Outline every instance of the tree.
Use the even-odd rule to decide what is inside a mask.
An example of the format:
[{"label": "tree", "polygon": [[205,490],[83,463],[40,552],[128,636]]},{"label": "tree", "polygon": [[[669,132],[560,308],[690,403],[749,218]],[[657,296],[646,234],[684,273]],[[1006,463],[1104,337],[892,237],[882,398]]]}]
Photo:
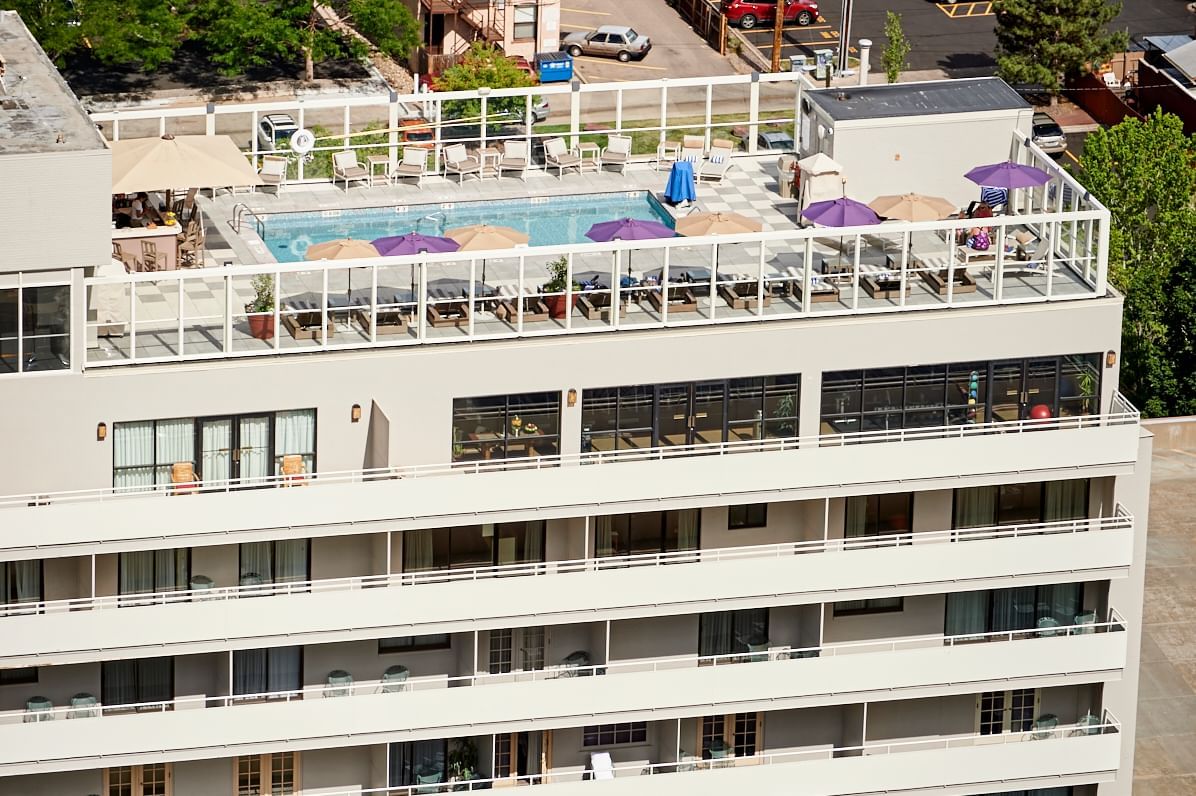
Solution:
[{"label": "tree", "polygon": [[152,70],[171,59],[186,30],[186,18],[170,6],[153,0],[9,0],[9,6],[18,12],[48,55],[61,67],[66,57],[89,48],[100,61],[110,64],[125,64]]},{"label": "tree", "polygon": [[881,63],[886,75],[888,84],[897,82],[901,71],[908,67],[906,59],[912,48],[904,33],[902,24],[901,15],[887,10],[884,28],[884,34],[887,41],[881,57]]},{"label": "tree", "polygon": [[421,38],[418,20],[401,0],[347,0],[341,15],[346,16],[357,31],[366,37],[382,52],[400,62],[405,64],[420,43]]},{"label": "tree", "polygon": [[[498,49],[483,42],[474,42],[459,63],[445,70],[433,83],[437,91],[473,90],[482,87],[494,89],[532,86],[532,79]],[[487,117],[491,117],[506,114],[522,119],[526,109],[523,97],[494,97],[487,100]],[[480,99],[447,101],[443,103],[443,112],[447,118],[471,118],[480,116]]]},{"label": "tree", "polygon": [[1111,4],[1105,0],[1001,0],[995,3],[998,72],[1007,82],[1041,84],[1054,94],[1058,93],[1065,78],[1079,74],[1089,64],[1102,64],[1114,53],[1124,50],[1128,42],[1125,31],[1109,32],[1105,28],[1121,11],[1120,3]]},{"label": "tree", "polygon": [[304,79],[310,81],[314,76],[314,62],[343,55],[346,50],[341,35],[320,26],[316,5],[312,0],[201,0],[194,5],[191,18],[196,37],[208,53],[210,60],[228,74],[237,74],[253,67],[302,59],[304,63]]},{"label": "tree", "polygon": [[1109,129],[1096,131],[1087,137],[1081,162],[1084,185],[1112,212],[1109,252],[1110,282],[1124,294],[1121,385],[1147,416],[1196,413],[1196,314],[1196,141],[1196,137],[1184,136],[1182,123],[1177,117],[1157,111],[1143,122],[1132,117]]}]

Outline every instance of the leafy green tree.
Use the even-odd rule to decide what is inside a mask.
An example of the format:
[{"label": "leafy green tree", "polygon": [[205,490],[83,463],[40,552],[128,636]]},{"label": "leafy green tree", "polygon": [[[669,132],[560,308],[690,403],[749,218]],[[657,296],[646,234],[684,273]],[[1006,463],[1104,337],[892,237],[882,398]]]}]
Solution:
[{"label": "leafy green tree", "polygon": [[1105,29],[1121,10],[1120,2],[1111,4],[1106,0],[998,0],[993,4],[996,14],[997,60],[999,76],[1012,83],[1039,83],[1056,95],[1066,78],[1080,73],[1087,64],[1100,64],[1127,46],[1128,39],[1125,31],[1111,32]]},{"label": "leafy green tree", "polygon": [[[482,42],[474,42],[459,63],[445,70],[433,83],[437,91],[457,91],[488,87],[493,89],[532,86],[532,80],[497,48]],[[493,97],[487,100],[487,117],[508,114],[512,117],[522,119],[525,109],[524,99],[520,97]],[[443,113],[448,119],[472,118],[480,116],[480,99],[446,101],[443,105]]]},{"label": "leafy green tree", "polygon": [[1083,183],[1112,213],[1109,248],[1110,281],[1125,297],[1123,313],[1122,386],[1146,415],[1196,414],[1196,208],[1196,137],[1185,137],[1181,120],[1158,110],[1144,121],[1130,118],[1109,129],[1096,131],[1087,137],[1081,162]]},{"label": "leafy green tree", "polygon": [[10,0],[5,6],[17,11],[50,57],[61,67],[65,58],[84,49],[90,49],[100,61],[110,64],[126,64],[151,70],[170,60],[186,31],[186,18],[171,6],[152,0]]},{"label": "leafy green tree", "polygon": [[902,24],[901,15],[887,10],[884,28],[884,34],[887,41],[881,56],[881,63],[886,75],[887,83],[896,83],[902,71],[909,65],[906,60],[912,47],[904,33]]},{"label": "leafy green tree", "polygon": [[305,80],[313,80],[314,62],[343,55],[346,49],[340,35],[320,25],[313,0],[201,0],[192,7],[191,20],[196,38],[204,47],[213,63],[229,74],[237,74],[256,66],[303,60]]},{"label": "leafy green tree", "polygon": [[400,62],[405,64],[420,43],[421,38],[418,20],[401,0],[349,0],[343,5],[342,14],[354,27],[382,52]]}]

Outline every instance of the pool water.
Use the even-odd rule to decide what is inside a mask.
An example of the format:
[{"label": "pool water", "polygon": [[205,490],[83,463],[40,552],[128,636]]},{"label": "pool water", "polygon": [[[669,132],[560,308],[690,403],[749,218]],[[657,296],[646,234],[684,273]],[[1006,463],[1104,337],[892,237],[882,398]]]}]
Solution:
[{"label": "pool water", "polygon": [[628,217],[674,225],[671,215],[648,191],[588,195],[584,197],[535,197],[528,199],[465,202],[270,214],[261,214],[259,231],[270,252],[281,262],[301,261],[311,244],[347,237],[369,241],[382,237],[418,232],[427,235],[443,235],[447,229],[483,223],[514,228],[529,235],[529,246],[541,246],[592,241],[584,236],[593,224]]}]

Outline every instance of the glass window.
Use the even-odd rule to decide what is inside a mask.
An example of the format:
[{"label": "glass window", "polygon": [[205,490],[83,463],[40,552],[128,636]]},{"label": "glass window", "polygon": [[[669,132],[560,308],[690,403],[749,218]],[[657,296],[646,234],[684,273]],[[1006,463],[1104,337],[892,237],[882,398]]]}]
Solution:
[{"label": "glass window", "polygon": [[769,610],[765,608],[704,613],[699,616],[699,656],[727,655],[752,651],[752,647],[769,644]]},{"label": "glass window", "polygon": [[537,5],[519,5],[514,7],[513,37],[517,40],[526,39],[535,39],[537,34]]},{"label": "glass window", "polygon": [[800,395],[800,378],[797,374],[764,376],[764,438],[789,438],[798,436],[798,422]]},{"label": "glass window", "polygon": [[987,364],[981,362],[952,364],[947,366],[947,379],[946,398],[949,425],[974,424],[985,420],[985,407],[987,403]]},{"label": "glass window", "polygon": [[281,752],[269,755],[271,775],[271,796],[290,796],[296,792],[297,752]]},{"label": "glass window", "polygon": [[879,495],[847,497],[845,505],[845,521],[844,534],[845,538],[887,535],[911,530],[912,526],[914,496],[912,492]]},{"label": "glass window", "polygon": [[252,756],[244,756],[236,758],[237,796],[261,796],[262,792],[261,767],[261,756],[254,755]]},{"label": "glass window", "polygon": [[302,687],[302,646],[292,646],[260,649],[238,650],[233,651],[233,694],[238,695],[254,695],[280,692],[299,691]]},{"label": "glass window", "polygon": [[739,529],[763,527],[767,525],[767,515],[768,503],[730,506],[728,510],[728,529]]},{"label": "glass window", "polygon": [[110,768],[106,770],[106,790],[108,796],[133,796],[134,767],[128,766]]},{"label": "glass window", "polygon": [[1083,519],[1088,517],[1089,483],[1088,478],[1040,483],[1011,484],[956,489],[954,495],[954,528],[958,529],[1002,525],[1032,524]]},{"label": "glass window", "polygon": [[405,532],[403,536],[403,572],[433,571],[448,569],[476,568],[500,565],[543,562],[546,522],[541,520],[487,524]]},{"label": "glass window", "polygon": [[35,667],[24,667],[26,668],[4,669],[0,669],[0,686],[9,685],[14,685],[37,684],[39,680],[38,669]]},{"label": "glass window", "polygon": [[608,746],[622,744],[639,744],[646,743],[647,737],[647,721],[637,721],[614,724],[596,725],[583,726],[583,747]]},{"label": "glass window", "polygon": [[70,287],[66,285],[46,286],[0,289],[0,373],[33,372],[62,370],[70,368]]},{"label": "glass window", "polygon": [[242,543],[239,547],[240,569],[240,585],[245,586],[286,583],[303,583],[310,580],[309,539],[291,539],[266,542]]},{"label": "glass window", "polygon": [[1095,414],[1099,412],[1101,363],[1099,353],[1098,354],[1072,355],[1063,357],[1060,364],[1059,403],[1059,417]]},{"label": "glass window", "polygon": [[[32,560],[0,562],[0,605],[9,605],[25,603],[39,603],[44,600],[43,571],[43,561],[39,559]],[[36,612],[36,608],[31,608],[30,613]]]},{"label": "glass window", "polygon": [[845,616],[876,613],[899,612],[903,610],[903,597],[890,597],[859,600],[841,601],[833,603],[833,616]]},{"label": "glass window", "polygon": [[134,705],[144,703],[156,703],[170,701],[174,699],[173,666],[173,657],[108,661],[101,663],[101,702],[106,706]]},{"label": "glass window", "polygon": [[447,739],[430,739],[420,741],[392,743],[388,745],[388,787],[401,787],[415,785],[426,785],[447,782]]},{"label": "glass window", "polygon": [[725,731],[725,717],[721,715],[703,717],[702,722],[701,750],[703,759],[710,759],[716,756],[722,757],[726,756]]},{"label": "glass window", "polygon": [[699,545],[700,525],[700,509],[684,509],[671,511],[595,517],[595,553],[599,557],[623,556],[660,553],[697,549]]},{"label": "glass window", "polygon": [[1043,512],[1042,508],[1043,486],[1040,482],[1030,484],[1004,484],[998,488],[998,525],[1042,523]]},{"label": "glass window", "polygon": [[452,459],[456,462],[552,455],[559,453],[560,392],[544,392],[488,397],[455,399],[453,407],[452,446]]},{"label": "glass window", "polygon": [[489,669],[489,674],[500,674],[512,672],[513,663],[513,629],[496,629],[488,631]]},{"label": "glass window", "polygon": [[1002,733],[1004,725],[1005,699],[1005,692],[987,692],[980,695],[980,704],[979,731],[981,735],[990,735]]},{"label": "glass window", "polygon": [[118,594],[127,595],[188,590],[190,586],[190,548],[179,548],[170,550],[122,552],[118,556]]},{"label": "glass window", "polygon": [[430,634],[426,635],[382,638],[378,642],[378,654],[400,652],[409,652],[439,649],[447,649],[451,647],[451,634]]},{"label": "glass window", "polygon": [[1064,583],[946,594],[944,633],[949,636],[1034,630],[1040,627],[1068,627],[1077,623],[1077,618],[1083,611],[1083,583]]},{"label": "glass window", "polygon": [[740,713],[734,715],[734,753],[737,758],[755,756],[757,749],[757,713]]}]

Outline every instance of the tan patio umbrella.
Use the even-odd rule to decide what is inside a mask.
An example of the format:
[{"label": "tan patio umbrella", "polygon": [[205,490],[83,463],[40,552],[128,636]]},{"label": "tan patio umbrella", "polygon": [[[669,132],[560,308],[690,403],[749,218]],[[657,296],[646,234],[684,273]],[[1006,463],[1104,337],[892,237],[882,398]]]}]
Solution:
[{"label": "tan patio umbrella", "polygon": [[[320,260],[345,260],[367,258],[381,256],[373,244],[367,241],[349,238],[344,238],[320,243],[309,246],[305,254],[305,259],[309,261]],[[348,282],[346,297],[346,302],[351,302],[351,279],[352,273],[350,269],[347,274]]]},{"label": "tan patio umbrella", "polygon": [[675,228],[678,234],[689,237],[712,235],[758,232],[763,229],[762,223],[737,213],[729,212],[703,212],[690,214],[676,221]]},{"label": "tan patio umbrella", "polygon": [[926,196],[914,193],[909,194],[881,196],[869,203],[869,207],[879,215],[885,218],[909,221],[928,221],[941,220],[957,210],[950,201],[940,197]]},{"label": "tan patio umbrella", "polygon": [[112,194],[188,187],[203,188],[252,186],[263,184],[252,165],[229,136],[184,135],[175,137],[169,134],[158,138],[127,139],[111,142],[112,160]]},{"label": "tan patio umbrella", "polygon": [[[443,235],[455,241],[460,245],[459,251],[470,251],[512,248],[528,244],[529,235],[508,227],[481,224],[449,229]],[[483,271],[480,279],[484,287],[486,280],[486,260],[483,258]]]}]

